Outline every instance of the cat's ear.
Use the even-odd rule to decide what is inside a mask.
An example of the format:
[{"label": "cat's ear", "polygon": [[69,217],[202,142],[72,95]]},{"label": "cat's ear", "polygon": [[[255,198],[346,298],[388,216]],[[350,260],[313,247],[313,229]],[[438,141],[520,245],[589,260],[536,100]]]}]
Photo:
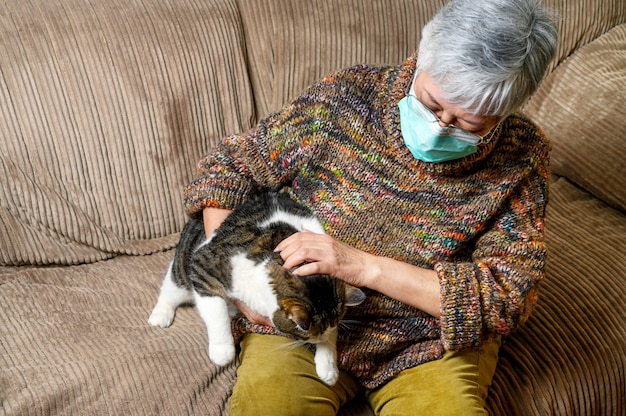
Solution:
[{"label": "cat's ear", "polygon": [[345,288],[346,296],[345,304],[350,307],[359,305],[366,299],[366,295],[359,288],[352,286],[348,284],[345,284]]},{"label": "cat's ear", "polygon": [[281,307],[285,312],[288,318],[294,322],[299,328],[305,331],[309,329],[310,323],[310,319],[307,307],[303,302],[297,299],[293,298],[286,298],[281,301]]}]

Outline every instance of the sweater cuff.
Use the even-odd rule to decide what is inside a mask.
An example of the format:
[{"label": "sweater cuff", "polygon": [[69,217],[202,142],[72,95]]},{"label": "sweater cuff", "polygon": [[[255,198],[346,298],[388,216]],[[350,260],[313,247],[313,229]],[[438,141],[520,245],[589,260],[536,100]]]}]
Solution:
[{"label": "sweater cuff", "polygon": [[240,178],[216,178],[209,176],[204,176],[193,181],[185,188],[183,193],[185,209],[187,213],[191,218],[198,219],[202,219],[202,211],[206,208],[212,208],[233,209],[248,199],[253,190],[253,186],[248,182]]},{"label": "sweater cuff", "polygon": [[456,350],[468,348],[476,348],[482,345],[483,323],[477,265],[472,263],[439,263],[434,267],[439,277],[441,292],[441,340],[445,350]]}]

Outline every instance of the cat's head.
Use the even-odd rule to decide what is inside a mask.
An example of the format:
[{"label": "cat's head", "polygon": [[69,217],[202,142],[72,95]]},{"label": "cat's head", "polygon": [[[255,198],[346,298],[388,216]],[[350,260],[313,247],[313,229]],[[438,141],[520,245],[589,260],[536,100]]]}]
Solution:
[{"label": "cat's head", "polygon": [[297,278],[304,284],[297,293],[291,293],[287,296],[278,298],[279,309],[274,313],[273,320],[274,324],[280,331],[311,343],[321,342],[327,329],[337,326],[345,314],[348,307],[355,306],[365,301],[365,295],[361,290],[333,277],[322,275],[313,275]]}]

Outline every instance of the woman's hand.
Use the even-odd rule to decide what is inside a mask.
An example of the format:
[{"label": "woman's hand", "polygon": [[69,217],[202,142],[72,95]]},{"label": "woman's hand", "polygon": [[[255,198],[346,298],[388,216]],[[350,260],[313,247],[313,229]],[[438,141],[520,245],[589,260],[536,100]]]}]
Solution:
[{"label": "woman's hand", "polygon": [[[364,286],[364,271],[365,259],[368,254],[355,249],[324,234],[317,234],[305,231],[291,236],[281,242],[276,248],[285,262],[284,267],[288,269],[293,269],[294,274],[304,276],[314,274],[325,274],[334,276],[343,280],[354,286]],[[251,323],[273,326],[272,321],[267,317],[260,315],[251,309],[245,304],[239,301],[233,300],[234,304],[246,317]]]},{"label": "woman's hand", "polygon": [[325,234],[317,234],[306,230],[292,235],[281,242],[275,249],[280,255],[284,261],[284,267],[293,271],[294,274],[303,276],[315,274],[324,274],[333,276],[357,287],[367,287],[372,276],[372,268],[374,256],[354,248]]},{"label": "woman's hand", "polygon": [[231,299],[231,301],[244,315],[251,323],[256,324],[269,326],[274,327],[273,323],[270,318],[259,314],[253,310],[244,303],[238,300]]},{"label": "woman's hand", "polygon": [[203,211],[203,221],[205,232],[207,238],[211,238],[214,232],[222,223],[232,211],[231,210],[216,208],[205,208]]},{"label": "woman's hand", "polygon": [[357,249],[324,234],[317,234],[305,231],[294,234],[281,242],[276,248],[284,261],[284,268],[293,269],[294,274],[304,276],[314,274],[326,274],[340,279],[353,286],[371,289],[422,310],[436,317],[440,316],[440,287],[438,275],[434,270],[426,269],[389,258],[373,255]]}]

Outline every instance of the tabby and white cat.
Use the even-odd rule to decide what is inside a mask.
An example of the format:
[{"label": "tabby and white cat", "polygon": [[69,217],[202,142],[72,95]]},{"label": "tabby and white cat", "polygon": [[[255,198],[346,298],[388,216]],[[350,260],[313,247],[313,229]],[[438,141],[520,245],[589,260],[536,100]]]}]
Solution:
[{"label": "tabby and white cat", "polygon": [[336,359],[337,326],[344,315],[347,307],[361,303],[365,297],[362,291],[335,278],[325,275],[297,276],[283,267],[283,259],[273,250],[286,237],[302,230],[324,233],[322,226],[310,211],[283,193],[263,193],[236,208],[208,240],[205,235],[203,224],[192,219],[186,224],[174,257],[165,275],[157,302],[148,321],[152,325],[165,328],[171,325],[177,307],[184,303],[194,302],[207,327],[209,342],[209,357],[217,365],[226,365],[234,359],[235,347],[231,329],[230,299],[238,299],[261,315],[270,317],[278,330],[299,340],[303,340],[316,346],[314,359],[318,376],[329,385],[335,384],[339,374]]}]

